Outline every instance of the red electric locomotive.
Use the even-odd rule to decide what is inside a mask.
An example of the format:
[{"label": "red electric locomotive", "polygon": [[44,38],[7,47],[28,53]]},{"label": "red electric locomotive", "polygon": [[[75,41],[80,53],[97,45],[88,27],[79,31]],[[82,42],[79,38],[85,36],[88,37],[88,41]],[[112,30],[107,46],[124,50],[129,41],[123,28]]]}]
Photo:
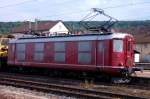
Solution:
[{"label": "red electric locomotive", "polygon": [[84,72],[102,72],[106,74],[113,75],[128,74],[135,70],[134,63],[134,44],[135,42],[133,36],[129,34],[117,33],[107,33],[105,34],[97,34],[75,35],[61,36],[43,37],[39,37],[23,38],[12,40],[9,43],[8,56],[8,65],[13,66],[28,67],[32,67],[36,68],[37,67],[50,69],[61,70],[77,71]]}]

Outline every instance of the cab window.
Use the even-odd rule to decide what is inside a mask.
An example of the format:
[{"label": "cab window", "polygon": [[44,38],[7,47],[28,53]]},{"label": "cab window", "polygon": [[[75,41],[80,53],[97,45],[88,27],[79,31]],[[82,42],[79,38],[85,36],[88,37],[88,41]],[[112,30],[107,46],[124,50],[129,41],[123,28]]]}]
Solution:
[{"label": "cab window", "polygon": [[122,52],[123,50],[123,41],[121,40],[113,40],[113,52]]}]

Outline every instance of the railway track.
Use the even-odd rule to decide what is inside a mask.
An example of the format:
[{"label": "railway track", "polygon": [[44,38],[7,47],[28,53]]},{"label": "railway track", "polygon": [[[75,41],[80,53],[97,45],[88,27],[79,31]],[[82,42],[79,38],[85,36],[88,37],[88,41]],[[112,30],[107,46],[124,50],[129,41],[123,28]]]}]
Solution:
[{"label": "railway track", "polygon": [[59,84],[49,83],[37,81],[36,82],[33,78],[31,81],[31,78],[29,79],[28,80],[26,76],[24,80],[23,78],[25,77],[21,76],[21,77],[17,75],[15,76],[14,74],[13,76],[9,74],[0,74],[0,84],[6,85],[10,85],[13,86],[26,88],[31,89],[35,89],[40,91],[49,92],[57,94],[61,94],[69,96],[73,96],[79,98],[100,99],[114,99],[112,98],[117,99],[115,98],[120,99],[144,99],[146,98],[134,96],[122,94],[113,93],[108,91],[99,91],[91,89],[87,89],[74,86],[70,85],[65,85]]}]

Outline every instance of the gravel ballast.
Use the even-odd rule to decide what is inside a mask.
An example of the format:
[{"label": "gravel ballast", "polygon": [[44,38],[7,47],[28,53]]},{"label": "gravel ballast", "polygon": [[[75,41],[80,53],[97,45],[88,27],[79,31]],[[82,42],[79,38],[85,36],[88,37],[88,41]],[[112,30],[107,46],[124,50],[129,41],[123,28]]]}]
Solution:
[{"label": "gravel ballast", "polygon": [[17,88],[9,86],[4,86],[0,85],[0,99],[77,99],[75,98],[69,97],[56,95],[52,94],[45,93],[41,92],[38,92],[33,90],[29,90],[21,88]]}]

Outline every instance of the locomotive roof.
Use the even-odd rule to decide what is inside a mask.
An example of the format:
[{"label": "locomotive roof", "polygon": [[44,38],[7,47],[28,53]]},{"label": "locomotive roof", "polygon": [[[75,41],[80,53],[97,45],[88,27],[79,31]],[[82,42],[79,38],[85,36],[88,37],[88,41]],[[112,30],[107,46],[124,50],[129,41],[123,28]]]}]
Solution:
[{"label": "locomotive roof", "polygon": [[105,34],[93,34],[79,35],[75,35],[59,36],[52,36],[44,37],[46,36],[40,37],[35,37],[21,38],[12,40],[11,39],[9,43],[21,43],[36,42],[42,42],[57,41],[79,41],[94,40],[103,40],[108,39],[119,38],[121,39],[128,35],[128,36],[132,36],[130,34],[120,33],[107,33]]},{"label": "locomotive roof", "polygon": [[45,38],[52,38],[65,37],[70,37],[83,36],[94,36],[95,35],[99,36],[106,35],[110,35],[114,33],[92,33],[94,34],[90,33],[92,34],[82,34],[78,35],[74,34],[73,35],[69,34],[68,35],[64,35],[50,36],[39,36],[27,37],[23,37],[18,39],[32,39]]}]

